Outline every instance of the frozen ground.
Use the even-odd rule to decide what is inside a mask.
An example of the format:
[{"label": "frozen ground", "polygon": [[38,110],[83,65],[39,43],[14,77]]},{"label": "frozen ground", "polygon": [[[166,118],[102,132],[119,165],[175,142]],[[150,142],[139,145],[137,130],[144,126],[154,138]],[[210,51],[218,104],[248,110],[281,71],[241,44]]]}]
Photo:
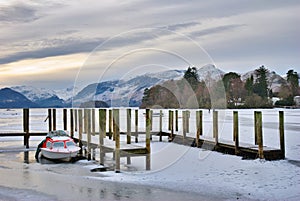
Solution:
[{"label": "frozen ground", "polygon": [[[102,198],[106,200],[158,200],[162,197],[169,198],[164,200],[286,200],[300,200],[300,110],[284,110],[285,114],[286,160],[275,161],[255,160],[243,160],[239,157],[184,146],[171,143],[154,141],[151,145],[151,171],[145,171],[145,157],[132,158],[131,165],[126,165],[126,159],[122,159],[122,173],[117,174],[112,171],[104,172],[89,172],[99,165],[84,161],[80,161],[74,164],[37,164],[33,158],[34,152],[30,154],[29,164],[24,163],[24,152],[0,152],[0,172],[1,176],[0,189],[0,196],[8,196],[13,192],[21,195],[26,194],[34,196],[38,195],[47,198],[54,198],[60,200],[76,200],[90,198],[90,200],[98,200]],[[279,148],[278,115],[278,110],[263,110],[264,141],[265,145]],[[239,110],[241,142],[253,143],[253,110]],[[232,110],[225,110],[219,112],[220,120],[219,128],[221,138],[227,140],[232,139]],[[204,110],[204,129],[206,137],[211,137],[211,114]],[[1,120],[0,127],[10,130],[12,124],[17,124],[4,118],[6,111],[0,111]],[[0,139],[0,150],[14,148],[19,145],[14,142],[10,142],[4,138]],[[73,192],[68,199],[55,196],[55,192],[62,192],[62,188],[66,189],[65,192]],[[192,110],[191,117],[191,130],[190,135],[194,135],[195,123],[193,119],[194,114]],[[37,111],[42,119],[46,113]],[[11,197],[11,200],[23,200],[18,197]],[[39,128],[36,124],[32,123],[32,128]],[[140,130],[143,126],[143,122],[140,122]],[[167,113],[165,113],[164,122],[167,118]],[[38,122],[37,115],[33,120]],[[140,146],[144,143],[141,138]],[[37,146],[33,140],[32,145]],[[14,115],[19,115],[17,110]],[[130,169],[135,171],[126,171]]]}]

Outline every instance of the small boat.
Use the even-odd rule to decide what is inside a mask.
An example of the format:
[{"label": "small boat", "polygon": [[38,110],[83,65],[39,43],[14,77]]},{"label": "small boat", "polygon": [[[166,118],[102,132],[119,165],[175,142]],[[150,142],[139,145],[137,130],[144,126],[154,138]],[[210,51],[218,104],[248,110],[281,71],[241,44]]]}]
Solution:
[{"label": "small boat", "polygon": [[39,157],[44,157],[48,159],[62,160],[66,160],[69,161],[73,158],[76,157],[80,149],[76,144],[72,138],[68,136],[67,132],[60,130],[56,130],[58,131],[50,131],[47,135],[46,137],[38,146],[35,157],[36,157],[37,161],[39,161]]}]

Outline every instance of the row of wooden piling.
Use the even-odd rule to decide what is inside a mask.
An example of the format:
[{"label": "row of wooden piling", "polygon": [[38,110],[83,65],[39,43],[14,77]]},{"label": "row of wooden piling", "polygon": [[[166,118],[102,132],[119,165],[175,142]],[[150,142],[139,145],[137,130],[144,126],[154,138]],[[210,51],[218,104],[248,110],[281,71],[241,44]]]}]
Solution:
[{"label": "row of wooden piling", "polygon": [[[73,138],[74,132],[78,132],[78,138],[82,140],[82,134],[87,133],[89,137],[87,139],[90,143],[90,136],[96,134],[95,127],[95,109],[70,109],[70,133]],[[116,141],[116,149],[119,144],[119,136],[120,132],[119,123],[119,114],[118,109],[99,109],[99,145],[103,145],[103,139],[108,135],[109,139],[112,139]],[[255,140],[254,144],[258,145],[258,154],[259,158],[264,158],[262,120],[262,111],[254,111],[254,132]],[[135,142],[138,142],[138,110],[134,110],[135,120],[134,125],[135,129],[132,133],[131,123],[132,115],[132,109],[128,108],[126,112],[127,114],[127,144],[131,144],[131,136],[135,135]],[[235,153],[238,154],[240,150],[239,139],[239,126],[238,111],[233,111],[233,139],[235,147]],[[169,110],[168,128],[170,132],[169,135],[171,141],[175,131],[178,132],[178,110]],[[196,134],[195,138],[196,146],[199,147],[199,141],[203,133],[203,110],[196,110]],[[280,145],[280,149],[284,158],[285,154],[284,125],[284,112],[279,110],[279,123]],[[151,138],[150,133],[152,129],[152,110],[146,109],[146,134],[149,134],[146,139],[146,149],[150,152],[150,140]],[[28,140],[30,135],[29,128],[29,109],[23,109],[23,126],[25,134],[24,137],[24,145],[29,146]],[[182,111],[182,136],[184,139],[189,131],[189,125],[190,111]],[[218,122],[218,111],[213,111],[213,136],[215,140],[215,145],[219,145]],[[56,130],[56,109],[48,109],[48,126],[49,130]],[[162,110],[160,110],[159,117],[159,126],[160,142],[162,139],[162,135],[163,115]],[[68,130],[67,121],[68,116],[67,109],[63,109],[63,129]],[[108,118],[108,132],[106,134],[106,121]],[[88,152],[90,155],[91,151],[88,146]]]}]

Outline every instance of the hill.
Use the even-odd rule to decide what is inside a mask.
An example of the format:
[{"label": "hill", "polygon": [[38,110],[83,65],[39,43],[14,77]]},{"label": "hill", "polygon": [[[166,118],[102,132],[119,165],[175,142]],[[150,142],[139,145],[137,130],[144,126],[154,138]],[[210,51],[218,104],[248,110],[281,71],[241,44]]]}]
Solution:
[{"label": "hill", "polygon": [[2,88],[4,89],[0,89],[0,108],[24,108],[33,107],[37,107],[37,104],[34,103],[24,96],[24,95],[9,88]]}]

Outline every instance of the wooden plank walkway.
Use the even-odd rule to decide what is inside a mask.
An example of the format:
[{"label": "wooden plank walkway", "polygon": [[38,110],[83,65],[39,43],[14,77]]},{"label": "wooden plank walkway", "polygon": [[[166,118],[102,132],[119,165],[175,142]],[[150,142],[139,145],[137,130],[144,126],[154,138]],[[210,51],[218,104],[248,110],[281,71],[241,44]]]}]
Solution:
[{"label": "wooden plank walkway", "polygon": [[[226,154],[236,155],[241,156],[245,159],[255,159],[259,158],[259,154],[258,153],[259,149],[258,145],[253,145],[245,143],[240,143],[240,144],[237,150],[236,149],[234,142],[230,141],[220,141],[216,144],[214,140],[212,139],[199,139],[199,141],[198,148],[202,148],[208,150],[220,152]],[[263,146],[263,154],[265,159],[268,160],[277,160],[284,159],[284,155],[280,149],[278,149],[270,147]],[[173,134],[173,138],[171,141],[174,143],[180,144],[188,146],[197,147],[196,142],[196,138],[185,136]],[[168,133],[163,134],[167,136]]]}]

